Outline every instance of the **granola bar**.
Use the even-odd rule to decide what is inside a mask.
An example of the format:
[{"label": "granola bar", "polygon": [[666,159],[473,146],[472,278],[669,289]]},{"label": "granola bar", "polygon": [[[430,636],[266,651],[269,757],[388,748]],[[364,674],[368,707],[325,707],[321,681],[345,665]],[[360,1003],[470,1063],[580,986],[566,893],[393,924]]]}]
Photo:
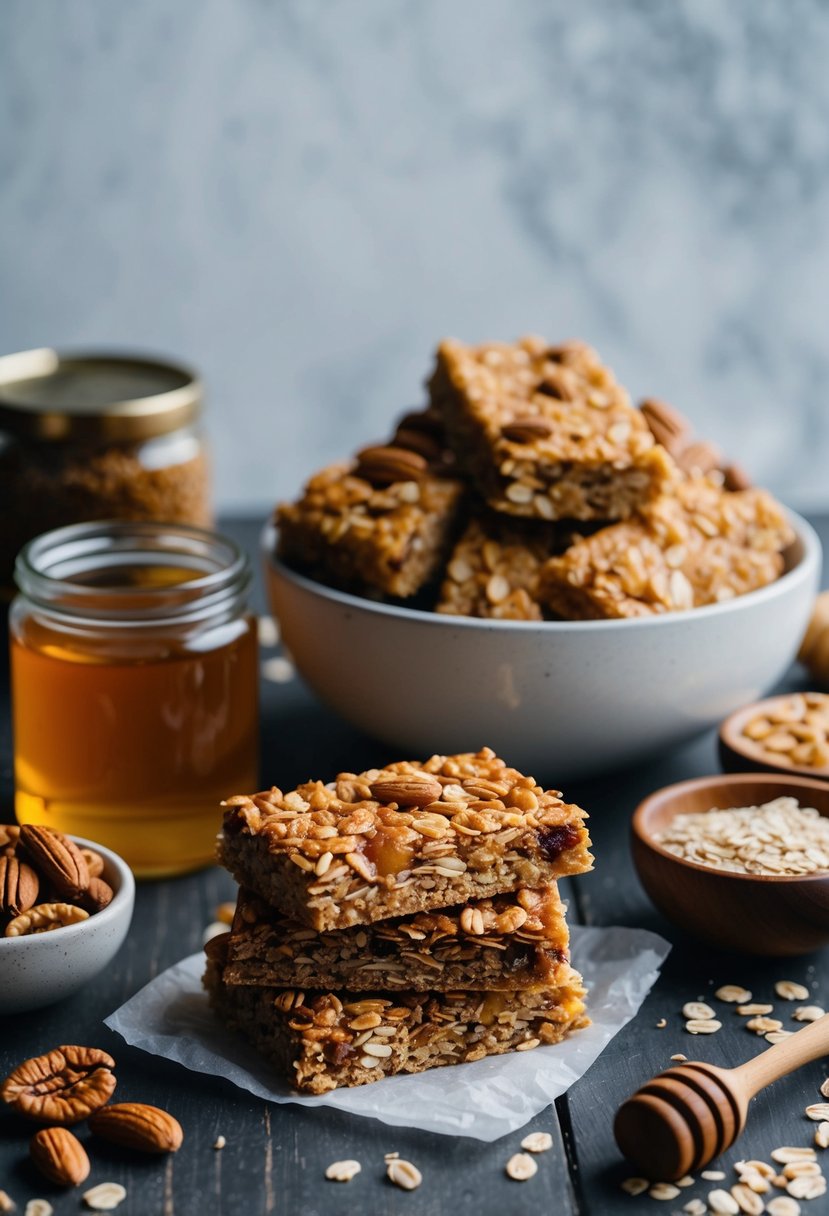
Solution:
[{"label": "granola bar", "polygon": [[410,597],[439,572],[449,548],[462,495],[460,481],[430,472],[423,457],[403,449],[385,448],[392,456],[386,466],[390,482],[377,473],[381,458],[370,468],[358,463],[333,465],[311,477],[299,502],[279,506],[275,515],[279,530],[279,555],[288,561],[346,589],[372,590],[396,597]]},{"label": "granola bar", "polygon": [[588,871],[592,864],[583,809],[563,802],[557,791],[543,791],[533,780],[506,766],[489,748],[475,754],[434,756],[424,763],[403,761],[359,774],[343,773],[333,782],[310,781],[287,793],[275,787],[262,793],[228,799],[218,847],[219,859],[241,883],[287,916],[323,931],[444,907],[525,887],[540,887],[562,876]]},{"label": "granola bar", "polygon": [[399,1073],[417,1073],[433,1067],[472,1061],[513,1050],[527,1050],[561,1041],[568,1033],[586,1025],[581,977],[573,969],[557,987],[490,992],[405,992],[364,994],[352,1000],[353,994],[231,985],[223,981],[224,940],[222,936],[208,943],[208,962],[204,981],[213,1007],[226,1026],[242,1032],[266,1058],[300,1091],[321,1094],[342,1086],[356,1086]]},{"label": "granola bar", "polygon": [[579,537],[572,524],[539,524],[534,521],[520,521],[491,513],[472,519],[456,545],[449,560],[436,609],[438,613],[507,620],[541,620],[543,614],[538,598],[538,584],[541,567],[550,556],[563,552]]},{"label": "granola bar", "polygon": [[676,495],[659,499],[637,520],[613,525],[574,545],[565,555],[548,560],[541,573],[539,596],[552,612],[569,619],[630,618],[683,610],[723,601],[762,587],[778,578],[784,567],[783,550],[795,538],[783,510],[767,492],[755,489],[729,493],[708,478],[692,478],[679,486]]},{"label": "granola bar", "polygon": [[445,419],[450,440],[492,508],[510,514],[546,519],[615,520],[625,518],[672,484],[677,472],[667,450],[656,444],[644,416],[631,405],[627,394],[589,346],[577,341],[554,348],[538,337],[526,337],[513,344],[494,342],[471,348],[451,339],[439,344],[436,367],[429,384],[431,399]]},{"label": "granola bar", "polygon": [[567,971],[569,938],[563,907],[555,884],[536,890],[525,889],[462,905],[320,934],[304,925],[280,915],[246,890],[240,891],[234,922],[227,943],[226,984],[359,990],[440,990],[473,989],[508,990],[560,983]]}]

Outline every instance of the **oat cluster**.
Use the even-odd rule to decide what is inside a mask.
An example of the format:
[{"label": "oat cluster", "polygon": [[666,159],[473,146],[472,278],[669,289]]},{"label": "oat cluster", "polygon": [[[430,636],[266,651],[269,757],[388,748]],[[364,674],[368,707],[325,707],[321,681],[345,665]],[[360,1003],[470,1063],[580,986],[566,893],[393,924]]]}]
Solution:
[{"label": "oat cluster", "polygon": [[683,859],[712,868],[731,872],[775,876],[795,876],[829,872],[829,821],[813,808],[801,807],[795,797],[784,796],[759,806],[678,814],[655,839],[666,850]]}]

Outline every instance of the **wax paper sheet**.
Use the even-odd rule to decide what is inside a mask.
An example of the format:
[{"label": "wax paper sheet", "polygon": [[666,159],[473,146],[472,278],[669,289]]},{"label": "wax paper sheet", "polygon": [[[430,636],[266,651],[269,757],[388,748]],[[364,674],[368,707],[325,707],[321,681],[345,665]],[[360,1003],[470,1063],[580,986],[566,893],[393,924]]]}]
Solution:
[{"label": "wax paper sheet", "polygon": [[381,1120],[387,1124],[492,1141],[523,1126],[584,1074],[610,1040],[636,1013],[656,979],[670,946],[664,939],[648,931],[623,928],[587,928],[575,926],[571,929],[572,962],[582,972],[589,990],[588,1009],[593,1024],[559,1044],[429,1071],[418,1075],[390,1077],[361,1087],[337,1089],[322,1096],[298,1096],[244,1040],[225,1029],[213,1015],[200,983],[205,959],[202,953],[188,957],[164,972],[105,1020],[107,1025],[135,1047],[179,1062],[193,1071],[222,1077],[260,1097],[276,1103],[293,1102],[306,1106],[326,1106]]}]

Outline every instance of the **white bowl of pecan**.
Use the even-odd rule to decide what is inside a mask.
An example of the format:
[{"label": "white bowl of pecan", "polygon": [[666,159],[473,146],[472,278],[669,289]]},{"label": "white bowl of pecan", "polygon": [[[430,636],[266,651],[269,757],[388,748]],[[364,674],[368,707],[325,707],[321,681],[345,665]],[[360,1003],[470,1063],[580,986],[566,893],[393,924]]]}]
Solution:
[{"label": "white bowl of pecan", "polygon": [[131,870],[119,855],[94,842],[34,825],[0,825],[0,1015],[34,1010],[72,995],[106,967],[122,945],[130,925],[134,905],[135,885]]},{"label": "white bowl of pecan", "polygon": [[698,735],[773,686],[792,661],[807,624],[819,578],[821,554],[819,538],[804,519],[788,513],[796,538],[786,551],[784,574],[761,589],[704,607],[633,619],[517,621],[450,616],[376,601],[333,588],[275,558],[273,529],[265,529],[266,573],[272,610],[280,623],[282,638],[304,680],[322,700],[353,725],[414,758],[490,746],[520,769],[554,784],[626,765]]}]

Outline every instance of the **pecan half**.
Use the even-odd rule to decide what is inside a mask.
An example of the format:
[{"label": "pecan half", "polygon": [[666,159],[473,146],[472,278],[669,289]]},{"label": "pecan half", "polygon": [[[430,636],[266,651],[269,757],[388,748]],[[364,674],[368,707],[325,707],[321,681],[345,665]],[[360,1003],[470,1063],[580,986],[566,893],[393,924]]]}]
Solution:
[{"label": "pecan half", "polygon": [[90,1172],[90,1164],[89,1159],[82,1145],[74,1135],[64,1127],[43,1128],[35,1134],[30,1143],[29,1150],[32,1162],[44,1177],[60,1186],[77,1186],[87,1178]]},{"label": "pecan half", "polygon": [[35,905],[39,890],[39,880],[35,871],[15,855],[10,856],[0,856],[0,915],[15,917]]},{"label": "pecan half", "polygon": [[26,1060],[15,1068],[0,1087],[0,1099],[25,1116],[43,1122],[67,1125],[81,1121],[108,1101],[115,1089],[114,1060],[105,1052],[99,1049],[80,1046],[63,1046],[43,1055]]},{"label": "pecan half", "polygon": [[20,829],[17,825],[4,824],[0,824],[0,853],[9,856],[15,853],[18,841]]},{"label": "pecan half", "polygon": [[399,806],[425,806],[441,797],[442,789],[441,783],[429,775],[410,774],[404,777],[387,778],[370,783],[371,796],[379,802],[387,804],[394,802]]},{"label": "pecan half", "polygon": [[541,419],[530,417],[517,419],[501,427],[501,435],[508,441],[521,444],[530,443],[537,439],[548,437],[551,433],[551,426]]},{"label": "pecan half", "polygon": [[76,905],[61,902],[36,904],[12,920],[6,926],[4,936],[8,938],[25,936],[52,931],[88,919],[89,913]]},{"label": "pecan half", "polygon": [[90,879],[102,876],[104,868],[104,860],[102,856],[94,850],[84,847],[81,852],[86,862]]},{"label": "pecan half", "polygon": [[386,486],[399,481],[416,480],[423,477],[428,470],[427,461],[416,452],[404,448],[387,445],[366,448],[358,454],[357,476],[361,477],[378,487]]},{"label": "pecan half", "polygon": [[691,475],[698,474],[704,475],[722,467],[723,459],[721,451],[712,443],[704,440],[695,442],[684,447],[674,455],[676,462],[683,471]]},{"label": "pecan half", "polygon": [[124,1147],[152,1153],[176,1152],[183,1142],[183,1131],[178,1121],[165,1111],[150,1105],[135,1103],[122,1103],[103,1107],[89,1118],[90,1129],[101,1138]]},{"label": "pecan half", "polygon": [[744,469],[738,464],[734,463],[730,463],[723,468],[725,490],[733,492],[745,490],[752,488],[752,481]]},{"label": "pecan half", "polygon": [[28,824],[21,827],[20,845],[32,860],[42,877],[51,883],[58,895],[65,899],[77,900],[88,886],[90,876],[85,858],[74,842],[62,833],[38,825]]},{"label": "pecan half", "polygon": [[640,409],[655,440],[673,456],[686,446],[692,433],[690,423],[681,413],[668,403],[659,399],[651,398],[641,402]]}]

